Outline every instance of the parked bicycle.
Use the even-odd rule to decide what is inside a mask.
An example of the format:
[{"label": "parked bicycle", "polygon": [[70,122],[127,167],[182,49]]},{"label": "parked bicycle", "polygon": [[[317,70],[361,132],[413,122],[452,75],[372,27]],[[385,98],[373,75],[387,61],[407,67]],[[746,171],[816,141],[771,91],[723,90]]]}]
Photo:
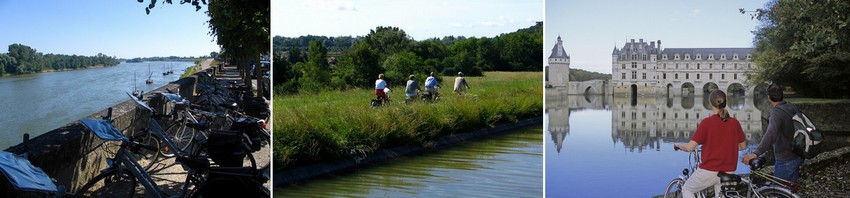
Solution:
[{"label": "parked bicycle", "polygon": [[[723,172],[717,173],[720,178],[721,191],[717,194],[722,197],[731,198],[747,198],[751,197],[764,198],[772,197],[789,198],[799,198],[799,196],[784,188],[764,183],[759,183],[753,182],[754,176],[767,179],[773,181],[782,181],[778,178],[758,170],[764,167],[764,158],[760,157],[749,162],[751,174],[730,174]],[[701,161],[700,156],[701,149],[697,148],[695,151],[690,153],[689,161],[691,169],[685,168],[682,172],[683,175],[674,179],[668,184],[664,194],[664,198],[673,197],[682,197],[682,187],[689,177],[691,173],[697,169]],[[708,193],[714,189],[712,187],[697,193],[695,197],[707,197]],[[678,151],[678,147],[674,147],[674,150]]]}]

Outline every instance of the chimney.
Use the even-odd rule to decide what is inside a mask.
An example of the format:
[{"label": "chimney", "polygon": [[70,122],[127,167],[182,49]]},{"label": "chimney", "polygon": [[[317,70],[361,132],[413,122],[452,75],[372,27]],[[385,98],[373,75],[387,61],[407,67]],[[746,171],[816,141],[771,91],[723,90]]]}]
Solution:
[{"label": "chimney", "polygon": [[639,39],[639,43],[642,44],[643,44],[643,39]]},{"label": "chimney", "polygon": [[661,50],[661,41],[659,40],[657,40],[659,50],[660,48]]},{"label": "chimney", "polygon": [[650,43],[651,43],[650,47],[651,45],[651,48],[655,48],[655,41],[651,41]]},{"label": "chimney", "polygon": [[631,39],[631,43],[634,44],[635,43],[635,39]]}]

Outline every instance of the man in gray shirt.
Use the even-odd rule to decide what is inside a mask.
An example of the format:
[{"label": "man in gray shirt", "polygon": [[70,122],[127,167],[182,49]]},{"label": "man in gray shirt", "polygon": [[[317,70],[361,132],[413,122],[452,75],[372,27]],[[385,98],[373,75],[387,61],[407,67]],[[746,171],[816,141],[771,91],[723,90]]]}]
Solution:
[{"label": "man in gray shirt", "polygon": [[418,84],[414,79],[415,79],[414,75],[410,75],[406,85],[406,95],[408,99],[414,99],[417,95],[417,91],[421,91],[421,90]]},{"label": "man in gray shirt", "polygon": [[[749,164],[749,161],[764,153],[771,147],[774,151],[776,161],[775,165],[774,176],[790,181],[796,184],[800,171],[800,167],[805,160],[792,152],[791,141],[794,133],[794,129],[792,115],[800,110],[794,105],[784,101],[784,97],[782,91],[782,87],[776,84],[771,84],[767,90],[769,103],[774,107],[770,113],[768,127],[757,148],[753,153],[747,154],[742,157],[742,163]],[[790,112],[786,112],[778,108],[781,106],[786,109],[793,110]]]}]

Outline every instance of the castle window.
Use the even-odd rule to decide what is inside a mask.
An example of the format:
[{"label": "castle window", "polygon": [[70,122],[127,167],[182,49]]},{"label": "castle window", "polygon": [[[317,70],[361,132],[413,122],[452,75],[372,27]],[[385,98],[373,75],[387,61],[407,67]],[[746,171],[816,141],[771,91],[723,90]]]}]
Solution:
[{"label": "castle window", "polygon": [[646,70],[646,64],[642,64],[644,70],[645,68]]},{"label": "castle window", "polygon": [[667,60],[668,58],[667,59],[667,54],[663,54],[662,57],[663,60]]},{"label": "castle window", "polygon": [[666,73],[663,73],[663,79],[666,79]]},{"label": "castle window", "polygon": [[714,58],[713,54],[710,54],[708,58],[709,59],[714,59]]},{"label": "castle window", "polygon": [[689,79],[689,73],[686,73],[685,79]]},{"label": "castle window", "polygon": [[721,65],[721,69],[725,69],[725,63],[722,63]]},{"label": "castle window", "polygon": [[737,74],[738,73],[734,74],[734,79],[737,80]]},{"label": "castle window", "polygon": [[690,55],[689,54],[685,54],[685,59],[690,60]]},{"label": "castle window", "polygon": [[624,73],[622,73],[622,75],[621,79],[626,79],[626,74]]},{"label": "castle window", "polygon": [[637,58],[636,54],[632,54],[631,58],[632,60],[636,60]]},{"label": "castle window", "polygon": [[721,59],[725,60],[726,58],[725,54],[721,54]]},{"label": "castle window", "polygon": [[626,68],[626,64],[622,64],[622,69],[625,69]]},{"label": "castle window", "polygon": [[642,73],[642,78],[645,79],[646,79],[646,73]]},{"label": "castle window", "polygon": [[664,70],[665,69],[667,69],[666,64],[665,62],[663,65]]},{"label": "castle window", "polygon": [[689,67],[689,63],[686,63],[685,69],[691,69]]},{"label": "castle window", "polygon": [[675,54],[675,60],[679,60],[680,59],[679,54]]},{"label": "castle window", "polygon": [[643,60],[647,60],[647,55],[644,54],[642,57]]},{"label": "castle window", "polygon": [[696,74],[696,79],[699,79],[700,78],[700,74]]},{"label": "castle window", "polygon": [[709,79],[713,79],[713,74],[710,73],[709,75]]},{"label": "castle window", "polygon": [[725,74],[721,74],[721,79],[725,79]]},{"label": "castle window", "polygon": [[675,72],[674,79],[678,79],[678,73],[676,73]]},{"label": "castle window", "polygon": [[676,62],[675,69],[678,69],[679,67],[678,68],[679,64],[677,63]]},{"label": "castle window", "polygon": [[736,62],[734,65],[734,69],[736,69],[737,71],[738,67],[737,68],[738,64]]},{"label": "castle window", "polygon": [[701,54],[697,54],[696,57],[696,59],[700,60],[701,58]]},{"label": "castle window", "polygon": [[632,62],[632,67],[633,69],[637,68],[637,63],[636,62]]},{"label": "castle window", "polygon": [[632,79],[637,79],[636,71],[632,71],[632,77],[631,75]]},{"label": "castle window", "polygon": [[698,70],[699,68],[700,70],[700,64],[698,63],[696,65]]}]

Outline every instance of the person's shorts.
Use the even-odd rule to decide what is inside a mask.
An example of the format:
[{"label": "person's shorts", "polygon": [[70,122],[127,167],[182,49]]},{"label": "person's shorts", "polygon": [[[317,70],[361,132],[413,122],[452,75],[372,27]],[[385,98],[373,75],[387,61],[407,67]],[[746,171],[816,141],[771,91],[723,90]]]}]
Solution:
[{"label": "person's shorts", "polygon": [[375,94],[382,97],[382,98],[387,99],[387,95],[385,93],[383,89],[375,89]]},{"label": "person's shorts", "polygon": [[438,94],[438,91],[434,88],[432,87],[428,88],[430,87],[426,87],[426,91],[433,94]]}]

